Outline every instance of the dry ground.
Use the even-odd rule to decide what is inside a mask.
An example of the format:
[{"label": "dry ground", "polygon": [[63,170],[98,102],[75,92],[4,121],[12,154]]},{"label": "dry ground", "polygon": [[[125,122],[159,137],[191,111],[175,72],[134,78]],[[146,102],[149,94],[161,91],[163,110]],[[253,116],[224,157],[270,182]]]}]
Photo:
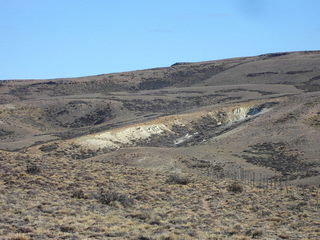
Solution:
[{"label": "dry ground", "polygon": [[290,187],[265,189],[238,182],[240,186],[232,186],[234,181],[189,174],[179,174],[170,172],[150,170],[110,163],[108,159],[94,160],[73,160],[61,158],[40,158],[31,155],[6,153],[2,151],[1,156],[0,235],[5,239],[14,239],[15,234],[22,239],[253,239],[318,239],[320,235],[319,187],[302,188]]},{"label": "dry ground", "polygon": [[[196,63],[176,63],[169,67],[68,79],[0,81],[0,239],[163,239],[320,239],[319,198],[320,172],[319,124],[320,120],[320,51],[276,53],[257,56]],[[281,187],[266,188],[266,182],[281,182]],[[264,187],[248,184],[254,176],[258,176],[256,184],[262,181]],[[229,179],[239,173],[244,173],[240,180]]]}]

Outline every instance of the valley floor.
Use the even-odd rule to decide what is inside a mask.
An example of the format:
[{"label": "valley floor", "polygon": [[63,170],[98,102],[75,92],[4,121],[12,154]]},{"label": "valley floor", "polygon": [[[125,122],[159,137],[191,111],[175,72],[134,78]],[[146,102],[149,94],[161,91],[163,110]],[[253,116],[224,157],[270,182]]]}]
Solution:
[{"label": "valley floor", "polygon": [[311,186],[307,188],[288,187],[280,188],[261,188],[228,179],[215,179],[210,177],[188,174],[181,175],[163,171],[157,171],[111,163],[102,158],[93,161],[89,159],[79,160],[61,158],[39,157],[28,154],[1,152],[0,187],[0,239],[123,239],[271,239],[320,239],[320,223],[319,188]]}]

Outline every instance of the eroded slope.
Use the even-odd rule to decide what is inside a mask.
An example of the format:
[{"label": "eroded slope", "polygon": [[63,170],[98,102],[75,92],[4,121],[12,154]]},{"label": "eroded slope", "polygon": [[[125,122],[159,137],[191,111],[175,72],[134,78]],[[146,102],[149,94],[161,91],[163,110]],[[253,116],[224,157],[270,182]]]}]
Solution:
[{"label": "eroded slope", "polygon": [[[83,239],[262,239],[319,239],[319,215],[320,151],[319,117],[320,107],[319,76],[320,52],[302,52],[267,54],[258,56],[197,63],[178,63],[166,68],[162,68],[70,79],[15,81],[3,81],[0,85],[0,181],[0,238],[11,239]],[[234,185],[230,178],[235,179],[240,185]],[[304,185],[303,189],[289,185]]]}]

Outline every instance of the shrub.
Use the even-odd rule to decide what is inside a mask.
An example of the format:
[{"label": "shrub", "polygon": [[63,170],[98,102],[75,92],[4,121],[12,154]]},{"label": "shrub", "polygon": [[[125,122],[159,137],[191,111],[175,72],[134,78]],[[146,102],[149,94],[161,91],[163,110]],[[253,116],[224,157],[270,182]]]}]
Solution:
[{"label": "shrub", "polygon": [[9,237],[4,239],[11,240],[27,240],[31,239],[26,236],[19,234],[14,234],[16,235],[7,236]]},{"label": "shrub", "polygon": [[143,236],[141,236],[136,239],[138,240],[153,240],[151,238]]},{"label": "shrub", "polygon": [[263,235],[263,231],[259,229],[257,229],[253,231],[252,234],[252,238],[258,238],[262,236]]},{"label": "shrub", "polygon": [[120,202],[123,206],[128,207],[133,205],[133,199],[131,199],[128,195],[124,194],[122,194],[115,192],[111,191],[105,192],[101,191],[98,197],[98,201],[103,204],[107,204],[107,205],[111,203],[112,202],[116,201]]},{"label": "shrub", "polygon": [[74,228],[69,226],[60,226],[60,231],[63,232],[74,232]]},{"label": "shrub", "polygon": [[236,193],[240,193],[244,191],[243,190],[242,184],[241,186],[238,182],[234,182],[228,186],[228,191]]},{"label": "shrub", "polygon": [[40,168],[37,166],[33,164],[29,165],[28,164],[26,171],[28,174],[38,174],[40,172]]},{"label": "shrub", "polygon": [[83,190],[77,190],[73,192],[71,197],[73,198],[82,199],[86,199],[87,198],[84,193]]},{"label": "shrub", "polygon": [[50,152],[57,149],[58,147],[58,145],[56,144],[53,144],[49,145],[45,145],[38,148],[43,152]]},{"label": "shrub", "polygon": [[171,184],[175,184],[186,185],[192,182],[191,181],[187,176],[185,176],[174,174],[172,175],[170,175],[166,182],[166,183]]}]

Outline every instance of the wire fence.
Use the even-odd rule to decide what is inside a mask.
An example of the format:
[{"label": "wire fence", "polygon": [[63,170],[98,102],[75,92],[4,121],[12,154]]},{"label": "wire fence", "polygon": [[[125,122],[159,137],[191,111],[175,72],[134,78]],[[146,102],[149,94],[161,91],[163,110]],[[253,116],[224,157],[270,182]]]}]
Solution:
[{"label": "wire fence", "polygon": [[226,170],[220,168],[218,172],[213,165],[208,167],[205,173],[207,176],[219,179],[230,179],[243,182],[243,183],[260,188],[267,189],[274,189],[278,188],[285,189],[288,191],[288,187],[292,185],[289,180],[289,176],[273,176],[265,174],[252,169],[247,169],[240,167],[233,169],[231,168]]},{"label": "wire fence", "polygon": [[[208,176],[218,179],[231,179],[235,181],[243,182],[245,184],[262,189],[264,191],[277,190],[286,191],[287,194],[293,194],[294,190],[298,187],[296,185],[295,188],[290,188],[294,185],[290,181],[290,176],[281,176],[273,177],[275,176],[266,175],[260,172],[257,173],[254,169],[247,169],[240,167],[236,169],[227,169],[229,170],[220,169],[220,171],[216,171],[213,167],[209,167],[207,173]],[[315,195],[310,196],[310,191],[308,191],[307,187],[300,187],[299,190],[302,195],[304,200],[308,201],[312,198],[316,199],[316,205],[319,210],[320,208],[320,197],[319,188],[317,188]]]},{"label": "wire fence", "polygon": [[[211,178],[218,180],[223,180],[228,179],[241,182],[244,184],[253,186],[254,187],[262,189],[264,191],[273,190],[277,190],[286,191],[286,193],[293,194],[296,190],[294,189],[300,189],[299,192],[303,195],[305,200],[315,198],[317,208],[320,209],[320,196],[319,185],[303,187],[299,187],[292,183],[293,178],[289,175],[277,175],[265,174],[254,169],[250,169],[239,166],[235,166],[225,169],[223,167],[213,163],[207,160],[201,160],[202,164],[198,164],[192,165],[197,167],[203,174]],[[175,162],[174,168],[178,168],[177,162]],[[316,191],[312,190],[312,187],[315,187]]]}]

